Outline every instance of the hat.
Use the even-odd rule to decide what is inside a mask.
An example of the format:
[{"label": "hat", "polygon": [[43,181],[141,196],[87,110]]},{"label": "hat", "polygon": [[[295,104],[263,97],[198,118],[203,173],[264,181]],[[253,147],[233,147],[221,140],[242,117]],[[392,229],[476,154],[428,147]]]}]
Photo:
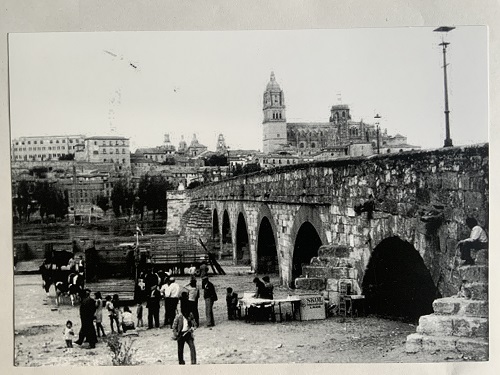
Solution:
[{"label": "hat", "polygon": [[171,282],[175,282],[175,278],[173,277],[169,277],[169,279]]},{"label": "hat", "polygon": [[208,279],[208,275],[204,275],[202,278],[202,280],[207,279]]}]

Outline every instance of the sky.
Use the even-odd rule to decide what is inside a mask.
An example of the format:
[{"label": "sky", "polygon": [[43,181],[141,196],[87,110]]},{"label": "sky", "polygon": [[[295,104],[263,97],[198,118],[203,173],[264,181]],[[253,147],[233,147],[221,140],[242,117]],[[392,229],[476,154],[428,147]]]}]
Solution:
[{"label": "sky", "polygon": [[[272,71],[284,92],[287,122],[328,121],[332,105],[341,103],[350,105],[352,120],[373,123],[375,114],[381,115],[380,125],[393,135],[399,133],[408,137],[408,143],[426,148],[442,148],[445,136],[444,97],[441,40],[444,34],[433,32],[434,27],[370,28],[327,30],[152,32],[16,33],[9,35],[9,74],[11,137],[44,135],[83,134],[88,136],[114,134],[129,137],[132,151],[139,147],[151,147],[163,144],[163,135],[167,132],[176,147],[183,135],[188,144],[195,133],[200,142],[214,151],[218,135],[222,133],[231,149],[262,149],[262,96]],[[451,138],[455,146],[488,142],[488,103],[487,28],[483,26],[458,26],[444,36],[449,44],[447,54]]]}]

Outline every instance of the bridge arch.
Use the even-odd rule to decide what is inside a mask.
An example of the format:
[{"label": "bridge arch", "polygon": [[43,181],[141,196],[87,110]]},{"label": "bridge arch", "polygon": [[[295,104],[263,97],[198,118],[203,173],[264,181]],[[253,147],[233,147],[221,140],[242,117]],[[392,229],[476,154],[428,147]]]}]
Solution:
[{"label": "bridge arch", "polygon": [[370,313],[384,316],[395,317],[416,321],[422,315],[433,313],[432,302],[439,297],[437,289],[432,279],[430,272],[419,253],[413,245],[397,236],[393,236],[384,239],[375,247],[371,255],[363,278],[362,287],[363,293],[366,297],[367,307]]},{"label": "bridge arch", "polygon": [[219,220],[217,208],[213,208],[212,219],[212,238],[214,246],[214,250],[217,254],[220,250],[220,240],[221,242],[220,229]]},{"label": "bridge arch", "polygon": [[295,220],[291,232],[291,237],[293,240],[293,252],[290,266],[289,277],[289,283],[293,288],[294,284],[294,280],[302,274],[302,264],[308,264],[313,257],[318,256],[318,250],[321,245],[328,243],[325,232],[323,228],[321,219],[319,214],[315,208],[308,206],[302,206],[295,216]]},{"label": "bridge arch", "polygon": [[276,225],[272,213],[267,205],[262,205],[259,211],[257,222],[257,237],[256,241],[257,245],[256,273],[280,273],[281,275],[279,264],[279,257],[277,249],[277,234]]},{"label": "bridge arch", "polygon": [[236,264],[250,265],[251,260],[250,256],[249,243],[249,236],[248,232],[247,223],[244,216],[242,212],[239,212],[236,227]]}]

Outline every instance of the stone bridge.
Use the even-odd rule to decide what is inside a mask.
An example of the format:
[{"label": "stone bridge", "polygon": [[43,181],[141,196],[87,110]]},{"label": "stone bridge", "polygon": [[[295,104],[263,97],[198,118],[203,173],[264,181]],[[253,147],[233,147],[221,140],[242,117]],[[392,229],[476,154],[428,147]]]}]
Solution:
[{"label": "stone bridge", "polygon": [[427,289],[431,303],[437,296],[448,296],[456,293],[460,285],[457,274],[452,277],[451,268],[458,240],[468,237],[470,231],[465,225],[465,217],[474,216],[482,226],[488,227],[488,144],[341,159],[280,167],[201,186],[195,189],[168,193],[168,210],[167,229],[181,232],[186,236],[210,241],[218,249],[229,252],[236,264],[248,264],[257,273],[278,273],[281,284],[293,286],[295,278],[314,276],[314,261],[329,251],[324,245],[331,245],[346,253],[348,272],[331,277],[337,278],[347,277],[355,280],[355,288],[360,289],[378,283],[405,294],[405,288],[419,289],[421,284],[433,284]]}]

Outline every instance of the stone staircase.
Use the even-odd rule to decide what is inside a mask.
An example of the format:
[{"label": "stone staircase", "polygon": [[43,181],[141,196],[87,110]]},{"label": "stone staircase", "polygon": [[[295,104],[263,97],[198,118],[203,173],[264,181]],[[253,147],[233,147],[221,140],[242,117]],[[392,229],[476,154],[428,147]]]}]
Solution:
[{"label": "stone staircase", "polygon": [[354,294],[361,294],[361,290],[357,280],[358,272],[354,267],[355,261],[350,257],[352,249],[346,246],[328,245],[322,245],[318,251],[318,256],[312,258],[310,264],[302,266],[302,276],[295,280],[295,286],[297,289],[310,290],[322,292],[325,299],[329,300],[330,304],[338,305],[340,293],[340,283],[344,282],[351,285],[351,292]]},{"label": "stone staircase", "polygon": [[195,205],[190,207],[184,214],[181,220],[181,235],[190,238],[194,239],[201,238],[204,240],[211,237],[210,235],[212,226],[212,219],[211,210],[201,205]]},{"label": "stone staircase", "polygon": [[460,292],[455,296],[438,299],[433,302],[434,313],[420,317],[417,332],[407,337],[406,348],[407,353],[426,352],[447,352],[459,354],[474,360],[488,360],[488,328],[489,324],[488,311],[488,263],[486,250],[480,250],[476,255],[475,264],[471,266],[460,266],[457,271],[462,282]]}]

